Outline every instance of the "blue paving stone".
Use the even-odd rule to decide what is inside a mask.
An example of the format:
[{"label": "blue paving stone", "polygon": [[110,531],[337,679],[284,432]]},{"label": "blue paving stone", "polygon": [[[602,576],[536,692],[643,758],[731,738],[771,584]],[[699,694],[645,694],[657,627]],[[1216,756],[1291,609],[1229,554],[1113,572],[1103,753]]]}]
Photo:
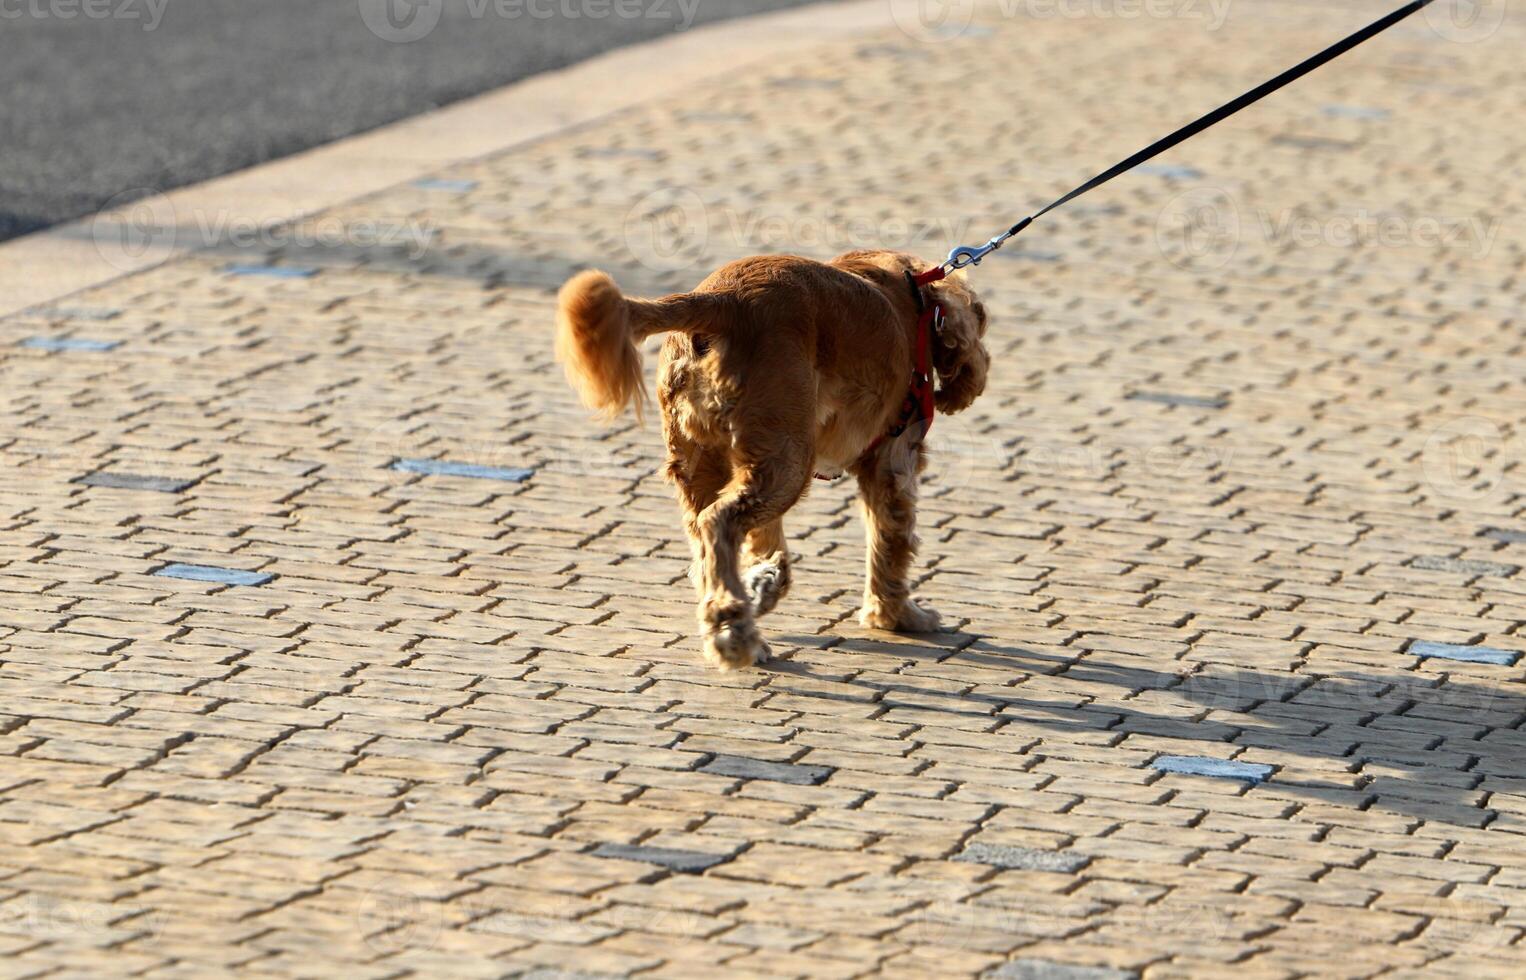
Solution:
[{"label": "blue paving stone", "polygon": [[1378,108],[1337,104],[1324,105],[1321,110],[1324,115],[1339,118],[1345,118],[1371,120],[1380,120],[1389,118],[1391,114],[1389,110]]},{"label": "blue paving stone", "polygon": [[1228,406],[1227,399],[1176,394],[1161,392],[1134,392],[1127,395],[1127,399],[1153,402],[1169,405],[1194,407],[1214,409],[1222,409]]},{"label": "blue paving stone", "polygon": [[1240,762],[1207,757],[1179,756],[1159,756],[1151,763],[1152,767],[1163,772],[1240,780],[1254,784],[1262,782],[1271,775],[1273,769],[1271,765]]},{"label": "blue paving stone", "polygon": [[977,842],[972,842],[960,853],[954,856],[953,860],[1010,869],[1071,873],[1085,867],[1091,860],[1089,856],[1077,853],[1045,850],[1012,845],[1001,845]]},{"label": "blue paving stone", "polygon": [[736,756],[718,755],[698,771],[738,778],[759,779],[801,785],[815,785],[824,781],[834,770],[825,766],[787,764]]},{"label": "blue paving stone", "polygon": [[119,346],[120,341],[106,341],[81,338],[57,337],[38,337],[34,336],[21,341],[20,346],[28,348],[55,351],[87,351],[100,352],[109,351]]},{"label": "blue paving stone", "polygon": [[1137,168],[1138,173],[1159,176],[1181,180],[1193,180],[1203,178],[1203,173],[1195,168],[1183,165],[1161,164],[1146,164]]},{"label": "blue paving stone", "polygon": [[228,265],[224,271],[232,275],[251,277],[264,277],[286,279],[303,279],[313,277],[317,272],[316,268],[301,266],[241,265]]},{"label": "blue paving stone", "polygon": [[1518,530],[1502,528],[1487,528],[1480,532],[1481,536],[1500,542],[1509,544],[1526,542],[1526,530]]},{"label": "blue paving stone", "polygon": [[1475,646],[1441,643],[1429,641],[1415,641],[1409,646],[1408,653],[1413,656],[1504,666],[1513,666],[1522,655],[1518,652],[1483,646]]},{"label": "blue paving stone", "polygon": [[390,468],[396,471],[441,476],[454,476],[515,482],[522,482],[533,475],[533,470],[525,468],[499,467],[431,459],[400,459],[391,464]]},{"label": "blue paving stone", "polygon": [[478,185],[478,181],[465,179],[426,178],[413,181],[413,187],[424,190],[464,193],[475,189]]},{"label": "blue paving stone", "polygon": [[591,853],[600,857],[629,860],[659,865],[681,873],[698,874],[709,868],[731,860],[732,855],[708,853],[679,849],[612,843],[598,845]]},{"label": "blue paving stone", "polygon": [[1410,567],[1427,570],[1458,573],[1470,576],[1485,576],[1508,577],[1520,570],[1518,565],[1436,556],[1419,556],[1409,562]]},{"label": "blue paving stone", "polygon": [[1052,961],[1036,959],[1020,959],[1006,963],[984,975],[991,980],[1134,980],[1139,976],[1136,971],[1058,963]]},{"label": "blue paving stone", "polygon": [[243,586],[256,586],[264,584],[272,580],[275,575],[268,573],[193,564],[173,563],[153,572],[158,576],[194,581]]},{"label": "blue paving stone", "polygon": [[149,476],[117,472],[95,472],[79,478],[74,481],[83,485],[119,489],[138,490],[169,493],[178,493],[194,485],[195,480],[156,476]]}]

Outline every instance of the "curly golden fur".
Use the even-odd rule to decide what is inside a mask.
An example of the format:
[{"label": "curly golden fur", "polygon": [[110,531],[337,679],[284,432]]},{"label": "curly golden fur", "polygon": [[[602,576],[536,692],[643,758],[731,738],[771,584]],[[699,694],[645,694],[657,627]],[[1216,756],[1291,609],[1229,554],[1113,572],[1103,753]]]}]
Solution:
[{"label": "curly golden fur", "polygon": [[[677,486],[693,554],[705,658],[725,670],[766,660],[769,652],[755,622],[787,593],[792,578],[781,518],[808,489],[814,473],[853,472],[859,484],[868,536],[867,578],[860,620],[869,627],[915,632],[937,629],[938,614],[911,599],[907,575],[918,544],[914,532],[917,477],[926,460],[916,427],[870,448],[893,425],[910,381],[918,312],[904,276],[928,267],[913,255],[889,251],[855,251],[824,263],[795,256],[760,256],[732,262],[707,277],[694,291],[653,300],[629,299],[603,272],[587,271],[570,278],[560,292],[556,354],[586,404],[609,417],[645,402],[638,341],[667,331],[660,357],[658,395],[668,453],[666,472]],[[933,354],[939,412],[960,412],[984,391],[989,363],[985,309],[959,273],[928,287],[946,316]],[[751,565],[744,574],[740,562],[744,546]]]}]

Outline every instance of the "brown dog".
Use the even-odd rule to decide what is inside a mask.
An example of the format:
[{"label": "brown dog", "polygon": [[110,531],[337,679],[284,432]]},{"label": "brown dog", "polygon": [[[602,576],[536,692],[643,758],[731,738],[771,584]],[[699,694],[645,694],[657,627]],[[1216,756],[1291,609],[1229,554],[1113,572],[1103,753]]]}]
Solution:
[{"label": "brown dog", "polygon": [[[790,256],[759,256],[730,263],[705,279],[693,292],[648,301],[625,298],[606,274],[587,270],[567,281],[560,293],[556,353],[586,404],[612,418],[634,402],[639,415],[646,398],[638,341],[669,331],[660,354],[659,397],[668,452],[667,475],[677,484],[695,560],[693,570],[706,658],[724,670],[767,660],[768,650],[754,623],[789,590],[791,575],[781,517],[808,489],[814,474],[852,471],[859,483],[868,535],[867,583],[860,620],[865,626],[912,632],[933,631],[939,616],[911,600],[907,576],[917,545],[914,530],[917,476],[926,461],[919,425],[887,439],[906,398],[918,340],[918,302],[905,274],[929,268],[911,254],[856,250],[826,263]],[[932,364],[939,382],[935,407],[944,413],[962,411],[984,390],[988,367],[985,310],[959,273],[921,288],[929,301],[941,305],[945,319],[932,344]],[[744,576],[738,566],[744,539],[752,564]]]}]

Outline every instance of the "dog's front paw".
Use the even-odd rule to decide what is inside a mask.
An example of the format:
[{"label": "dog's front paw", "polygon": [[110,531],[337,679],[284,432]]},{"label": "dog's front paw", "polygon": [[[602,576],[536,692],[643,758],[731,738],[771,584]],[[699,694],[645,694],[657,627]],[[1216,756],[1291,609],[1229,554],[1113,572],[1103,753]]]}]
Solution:
[{"label": "dog's front paw", "polygon": [[866,627],[904,633],[931,633],[939,630],[942,618],[935,610],[919,605],[910,598],[897,603],[883,603],[872,600],[867,601],[860,615],[860,623]]},{"label": "dog's front paw", "polygon": [[786,580],[786,572],[778,562],[766,562],[754,566],[747,571],[744,577],[744,584],[752,599],[754,614],[760,616],[769,612],[776,606],[784,591]]},{"label": "dog's front paw", "polygon": [[725,671],[742,669],[769,660],[772,652],[762,638],[748,608],[741,607],[717,613],[707,624],[703,649],[705,659],[720,670]]}]

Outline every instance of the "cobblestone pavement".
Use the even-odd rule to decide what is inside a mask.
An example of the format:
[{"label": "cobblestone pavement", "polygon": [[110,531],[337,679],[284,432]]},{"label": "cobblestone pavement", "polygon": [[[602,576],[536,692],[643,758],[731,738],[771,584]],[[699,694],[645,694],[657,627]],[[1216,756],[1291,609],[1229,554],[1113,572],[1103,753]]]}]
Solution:
[{"label": "cobblestone pavement", "polygon": [[1526,490],[1521,460],[1522,257],[1518,64],[1526,19],[1479,25],[1418,18],[1150,167],[1052,216],[974,272],[993,314],[994,384],[974,410],[935,427],[918,588],[959,631],[924,638],[858,629],[862,534],[846,484],[819,485],[791,517],[796,591],[766,622],[780,663],[724,676],[700,664],[681,535],[653,426],[601,428],[583,415],[549,359],[553,289],[574,268],[606,267],[633,293],[689,286],[722,259],[770,249],[821,255],[877,243],[937,254],[978,239],[1105,165],[1373,17],[1383,4],[1202,4],[1016,4],[760,65],[712,86],[346,206],[297,228],[216,248],[4,321],[3,638],[0,659],[0,975],[491,976],[558,969],[590,974],[1061,977],[1519,976],[1526,951],[1526,705],[1522,682]]}]

